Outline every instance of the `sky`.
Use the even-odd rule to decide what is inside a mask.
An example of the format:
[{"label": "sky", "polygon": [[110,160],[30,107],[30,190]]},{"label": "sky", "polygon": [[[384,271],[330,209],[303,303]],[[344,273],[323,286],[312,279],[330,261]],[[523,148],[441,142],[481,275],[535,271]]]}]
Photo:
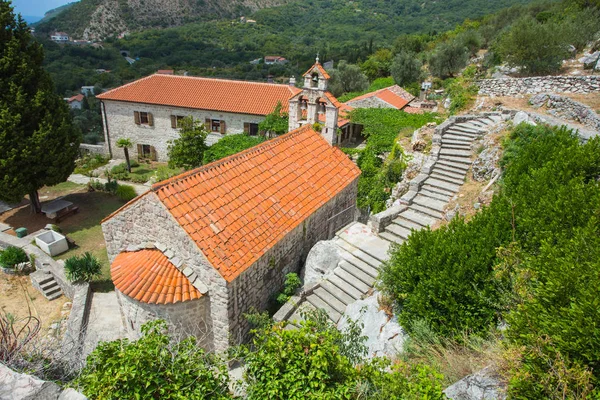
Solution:
[{"label": "sky", "polygon": [[43,17],[46,11],[50,10],[76,0],[12,0],[12,3],[15,8],[15,12],[20,13],[24,16],[32,16]]}]

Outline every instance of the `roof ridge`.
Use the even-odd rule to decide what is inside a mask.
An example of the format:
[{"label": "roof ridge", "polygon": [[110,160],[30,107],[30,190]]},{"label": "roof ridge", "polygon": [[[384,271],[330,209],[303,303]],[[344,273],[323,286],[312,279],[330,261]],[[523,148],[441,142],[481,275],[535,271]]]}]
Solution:
[{"label": "roof ridge", "polygon": [[[152,74],[145,77],[140,78],[133,81],[117,87],[104,92],[97,96],[98,98],[102,98],[106,96],[117,90],[119,90],[132,85],[135,83],[146,80],[158,74]],[[168,75],[164,75],[162,76],[166,76]]]},{"label": "roof ridge", "polygon": [[290,87],[290,85],[286,84],[273,83],[265,82],[253,81],[249,80],[235,79],[217,78],[197,76],[175,75],[170,75],[154,73],[145,78],[155,77],[153,76],[167,77],[171,79],[183,79],[202,80],[206,80],[228,82],[244,83],[251,84],[262,85],[266,85],[280,87]]},{"label": "roof ridge", "polygon": [[212,162],[194,169],[187,171],[163,181],[153,184],[151,190],[155,192],[164,187],[175,183],[190,176],[221,166],[227,163],[251,154],[258,151],[262,151],[266,148],[270,148],[281,142],[292,138],[307,130],[312,128],[308,123],[287,133],[272,139],[266,141],[257,145],[234,154]]}]

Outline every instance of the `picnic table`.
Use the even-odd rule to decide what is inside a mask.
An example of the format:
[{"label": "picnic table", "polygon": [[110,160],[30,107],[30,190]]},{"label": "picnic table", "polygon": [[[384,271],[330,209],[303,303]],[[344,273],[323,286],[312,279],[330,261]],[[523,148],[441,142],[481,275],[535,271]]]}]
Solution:
[{"label": "picnic table", "polygon": [[42,206],[42,212],[49,218],[58,222],[67,216],[77,212],[79,207],[74,206],[72,202],[61,199],[57,199]]}]

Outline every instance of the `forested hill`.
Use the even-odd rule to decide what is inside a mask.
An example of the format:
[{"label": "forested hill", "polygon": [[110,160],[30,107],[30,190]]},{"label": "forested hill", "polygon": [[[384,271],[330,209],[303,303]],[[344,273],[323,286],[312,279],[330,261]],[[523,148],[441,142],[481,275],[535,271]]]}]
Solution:
[{"label": "forested hill", "polygon": [[76,38],[96,40],[126,32],[137,31],[152,28],[161,28],[177,26],[187,23],[213,19],[237,17],[251,13],[261,8],[274,6],[282,4],[289,0],[231,0],[227,1],[215,0],[82,0],[48,21],[44,21],[36,27],[39,32],[48,33],[53,30],[64,31]]},{"label": "forested hill", "polygon": [[477,18],[515,4],[528,3],[528,0],[446,0],[442,1],[430,0],[298,0],[233,0],[229,1],[209,0],[147,0],[143,1],[125,0],[83,0],[53,18],[38,24],[38,31],[45,33],[55,30],[65,31],[76,38],[102,39],[108,36],[115,36],[123,32],[131,32],[154,28],[163,28],[177,26],[192,22],[236,18],[242,16],[250,16],[260,24],[279,26],[283,29],[293,26],[309,27],[316,30],[303,33],[307,36],[318,36],[321,30],[331,29],[337,33],[340,25],[350,27],[362,26],[361,31],[372,31],[385,34],[444,31],[469,18]]}]

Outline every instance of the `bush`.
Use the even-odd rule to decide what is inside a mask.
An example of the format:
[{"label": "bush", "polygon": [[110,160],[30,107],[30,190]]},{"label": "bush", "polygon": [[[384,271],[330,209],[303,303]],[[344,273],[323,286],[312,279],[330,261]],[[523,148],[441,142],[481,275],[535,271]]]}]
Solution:
[{"label": "bush", "polygon": [[237,153],[249,148],[256,146],[264,141],[264,137],[254,137],[243,134],[233,135],[225,136],[216,143],[209,147],[204,153],[203,163],[206,164]]},{"label": "bush", "polygon": [[72,282],[80,282],[82,281],[89,282],[101,275],[101,264],[95,257],[88,252],[86,252],[81,256],[74,256],[67,259],[66,258],[64,267],[67,278]]},{"label": "bush", "polygon": [[0,252],[0,265],[6,268],[13,269],[15,265],[29,261],[28,257],[25,251],[21,248],[13,246],[9,246],[4,250]]},{"label": "bush", "polygon": [[302,286],[302,282],[299,277],[296,273],[288,273],[285,280],[284,287],[283,291],[277,296],[278,303],[283,304],[287,302],[291,296],[293,296],[298,288]]},{"label": "bush", "polygon": [[[171,169],[165,166],[159,166],[155,172],[156,182],[159,182],[170,178],[179,174],[182,171],[179,169]],[[210,147],[209,150],[210,152]]]},{"label": "bush", "polygon": [[119,174],[126,173],[127,171],[127,165],[124,163],[113,166],[111,169],[111,173],[114,174]]},{"label": "bush", "polygon": [[168,335],[167,324],[163,321],[153,321],[142,326],[142,337],[134,342],[124,339],[111,342],[102,342],[90,355],[84,368],[75,383],[87,397],[99,399],[190,399],[194,400],[209,399],[231,399],[228,387],[227,365],[216,356],[206,354],[193,337],[189,337],[179,342],[173,342]]},{"label": "bush", "polygon": [[131,200],[138,196],[133,186],[127,185],[118,185],[116,190],[116,194],[119,199],[126,202]]},{"label": "bush", "polygon": [[103,185],[104,187],[104,191],[105,191],[112,194],[116,194],[117,189],[119,185],[118,184],[116,180],[109,180]]}]

